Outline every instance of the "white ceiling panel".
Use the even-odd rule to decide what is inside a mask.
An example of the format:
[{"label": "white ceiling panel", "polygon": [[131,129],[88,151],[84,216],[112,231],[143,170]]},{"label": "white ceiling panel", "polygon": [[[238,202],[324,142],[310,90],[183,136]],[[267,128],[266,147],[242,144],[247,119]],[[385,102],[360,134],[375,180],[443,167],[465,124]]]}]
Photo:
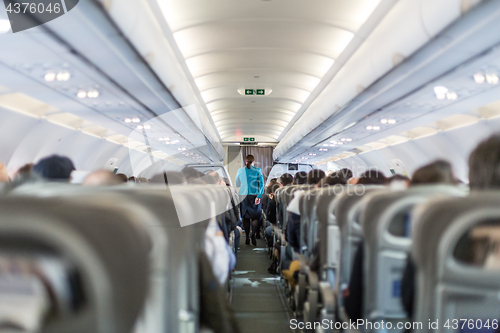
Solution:
[{"label": "white ceiling panel", "polygon": [[[380,2],[379,0],[317,0],[313,1],[293,0],[244,0],[240,1],[222,0],[195,1],[157,0],[159,5],[190,72],[213,119],[223,141],[235,141],[244,136],[255,137],[257,141],[276,141],[296,113],[347,46]],[[244,96],[245,89],[266,89],[265,95]]]}]

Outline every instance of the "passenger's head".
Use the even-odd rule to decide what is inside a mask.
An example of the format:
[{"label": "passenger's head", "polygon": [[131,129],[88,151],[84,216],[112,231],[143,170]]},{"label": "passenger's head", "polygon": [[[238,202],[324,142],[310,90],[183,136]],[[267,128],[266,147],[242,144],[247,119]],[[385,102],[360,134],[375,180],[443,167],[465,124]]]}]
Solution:
[{"label": "passenger's head", "polygon": [[59,181],[69,181],[71,172],[75,170],[74,164],[68,157],[56,155],[52,155],[41,160],[33,166],[32,171],[43,178],[50,180]]},{"label": "passenger's head", "polygon": [[279,178],[273,178],[269,181],[273,182],[271,181],[276,181],[277,183],[278,179]]},{"label": "passenger's head", "polygon": [[29,178],[30,178],[32,167],[33,169],[34,164],[32,163],[28,163],[19,168],[15,174],[14,177],[16,180],[25,180]]},{"label": "passenger's head", "polygon": [[370,185],[368,184],[381,185],[386,183],[386,178],[383,173],[379,171],[374,169],[375,170],[369,170],[363,173],[359,178],[357,182],[357,184]]},{"label": "passenger's head", "polygon": [[348,180],[353,177],[353,174],[351,170],[347,168],[340,169],[337,173],[339,177],[345,179],[346,183],[347,183]]},{"label": "passenger's head", "polygon": [[116,175],[110,171],[106,170],[100,170],[89,173],[83,180],[82,185],[87,186],[110,186],[123,184],[123,181]]},{"label": "passenger's head", "polygon": [[471,189],[475,190],[500,188],[500,135],[494,135],[480,143],[472,152],[469,158],[469,184]]},{"label": "passenger's head", "polygon": [[293,182],[293,176],[290,174],[288,173],[284,173],[286,174],[282,174],[278,179],[278,181],[281,185],[282,186],[287,186],[292,184]]},{"label": "passenger's head", "polygon": [[411,181],[409,177],[399,174],[395,174],[389,178],[388,181],[392,188],[394,186],[397,188],[403,188],[403,189],[408,187],[411,185]]},{"label": "passenger's head", "polygon": [[222,178],[222,179],[226,185],[227,186],[231,186],[231,183],[229,179],[227,178]]},{"label": "passenger's head", "polygon": [[226,185],[221,176],[215,171],[211,171],[207,172],[204,178],[207,184],[220,185]]},{"label": "passenger's head", "polygon": [[198,179],[204,176],[204,174],[195,169],[191,167],[184,167],[181,172],[185,177],[188,181],[190,181],[194,179]]},{"label": "passenger's head", "polygon": [[172,172],[164,172],[156,175],[151,178],[150,183],[157,184],[178,185],[180,185],[186,183],[186,179],[183,174],[179,172],[175,172],[171,171]]},{"label": "passenger's head", "polygon": [[314,185],[318,183],[322,179],[325,177],[325,172],[319,169],[314,169],[310,171],[307,176],[307,184],[312,185]]},{"label": "passenger's head", "polygon": [[254,156],[249,154],[249,155],[246,156],[245,160],[246,168],[249,169],[250,169],[251,165],[255,160]]},{"label": "passenger's head", "polygon": [[347,179],[343,177],[340,173],[341,172],[335,172],[325,177],[318,183],[318,187],[328,186],[332,185],[344,185],[347,183]]},{"label": "passenger's head", "polygon": [[267,186],[266,191],[269,194],[273,194],[277,191],[276,190],[280,188],[280,187],[279,183],[275,182],[271,183]]},{"label": "passenger's head", "polygon": [[[127,183],[129,181],[126,175],[122,173],[120,173],[116,174],[116,175],[121,182],[123,183]],[[134,183],[135,181],[135,176],[134,178]]]},{"label": "passenger's head", "polygon": [[455,183],[455,179],[453,173],[451,165],[448,161],[438,160],[434,162],[426,165],[416,170],[413,176],[411,181],[412,185],[431,184],[442,183],[447,184],[451,184]]},{"label": "passenger's head", "polygon": [[128,182],[135,183],[136,181],[136,177],[132,176],[128,178]]},{"label": "passenger's head", "polygon": [[9,182],[10,180],[6,167],[2,164],[0,162],[0,183],[3,182]]},{"label": "passenger's head", "polygon": [[300,185],[307,184],[307,178],[308,174],[304,171],[300,171],[294,174],[293,183],[295,185]]}]

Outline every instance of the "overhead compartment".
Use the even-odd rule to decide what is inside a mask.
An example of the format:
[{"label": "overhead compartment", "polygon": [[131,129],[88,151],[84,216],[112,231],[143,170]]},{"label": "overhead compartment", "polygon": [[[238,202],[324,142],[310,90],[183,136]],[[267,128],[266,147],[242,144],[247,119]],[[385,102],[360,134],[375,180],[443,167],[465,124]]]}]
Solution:
[{"label": "overhead compartment", "polygon": [[[333,123],[336,115],[340,115],[345,108],[358,96],[357,104],[362,104],[394,87],[399,81],[394,80],[392,85],[386,86],[379,90],[375,89],[365,90],[400,64],[436,36],[446,27],[462,16],[464,10],[468,10],[480,1],[448,0],[402,0],[397,3],[332,80],[329,84],[313,102],[300,118],[283,138],[274,153],[274,159],[284,161],[291,158],[291,151],[299,145],[309,147],[320,142],[312,137],[325,131],[326,121]],[[352,125],[352,121],[341,125],[347,128]],[[356,117],[353,111],[352,117],[357,120],[363,116]],[[397,79],[404,80],[405,76]]]}]

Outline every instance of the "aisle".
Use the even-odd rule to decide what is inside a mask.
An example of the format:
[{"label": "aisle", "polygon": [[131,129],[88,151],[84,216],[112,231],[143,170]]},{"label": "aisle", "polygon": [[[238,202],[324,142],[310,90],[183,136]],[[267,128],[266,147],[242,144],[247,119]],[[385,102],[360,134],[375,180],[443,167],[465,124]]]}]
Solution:
[{"label": "aisle", "polygon": [[234,275],[232,301],[233,308],[240,325],[242,333],[250,332],[269,333],[280,333],[291,332],[288,314],[288,309],[285,308],[278,292],[279,284],[279,276],[268,274],[267,269],[271,263],[267,256],[267,249],[263,240],[257,240],[257,246],[247,245],[244,244],[244,235],[242,235],[242,242],[238,256],[238,262]]}]

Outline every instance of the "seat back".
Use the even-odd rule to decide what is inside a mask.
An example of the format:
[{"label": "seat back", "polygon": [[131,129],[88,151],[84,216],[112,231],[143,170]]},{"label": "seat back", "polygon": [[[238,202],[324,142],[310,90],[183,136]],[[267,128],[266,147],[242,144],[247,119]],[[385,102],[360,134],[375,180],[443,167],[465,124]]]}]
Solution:
[{"label": "seat back", "polygon": [[[414,229],[411,253],[416,266],[416,288],[415,321],[435,322],[439,319],[439,331],[445,331],[447,323],[451,329],[463,331],[478,331],[493,332],[498,330],[500,300],[498,296],[500,292],[500,271],[498,267],[498,245],[500,241],[500,192],[486,191],[481,193],[474,193],[466,198],[447,198],[430,201],[416,208],[413,224]],[[420,331],[427,332],[431,330],[426,324]]]},{"label": "seat back", "polygon": [[79,310],[69,315],[56,315],[44,323],[43,332],[130,332],[143,306],[147,291],[149,267],[148,255],[151,244],[140,226],[139,216],[131,216],[122,211],[100,204],[87,203],[69,198],[2,197],[0,201],[0,246],[2,254],[11,255],[18,253],[34,258],[47,252],[71,263],[75,267],[82,292],[83,305]]},{"label": "seat back", "polygon": [[347,185],[345,192],[337,196],[332,205],[332,209],[329,213],[329,219],[336,222],[339,228],[340,234],[340,250],[337,274],[335,281],[335,288],[338,292],[337,303],[339,307],[343,307],[343,291],[348,287],[352,265],[357,247],[362,239],[362,234],[360,222],[360,214],[364,207],[362,199],[368,194],[374,192],[384,192],[388,190],[382,186]]},{"label": "seat back", "polygon": [[300,241],[300,245],[301,253],[305,255],[308,259],[312,251],[313,247],[310,246],[310,238],[315,237],[311,233],[312,224],[316,223],[317,220],[316,215],[316,200],[318,196],[320,189],[311,189],[306,192],[300,199],[299,207],[301,214],[300,222],[301,224]]},{"label": "seat back", "polygon": [[415,205],[444,196],[452,196],[465,195],[464,191],[454,186],[440,185],[424,185],[411,188],[405,191],[399,191],[384,193],[372,193],[367,195],[365,207],[360,217],[363,235],[365,242],[364,253],[364,317],[371,321],[378,321],[383,320],[388,321],[406,319],[406,313],[402,307],[401,294],[401,281],[411,243],[409,228],[411,211]]},{"label": "seat back", "polygon": [[[56,184],[46,184],[40,187],[27,187],[19,190],[16,194],[35,193],[47,197],[64,197],[73,196],[85,201],[105,202],[108,207],[112,206],[131,214],[135,214],[138,205],[147,210],[147,213],[142,212],[141,220],[153,241],[153,250],[150,258],[152,266],[149,296],[140,330],[148,332],[160,331],[179,332],[197,330],[199,308],[198,251],[204,248],[205,231],[212,206],[214,203],[216,213],[222,212],[230,206],[229,192],[226,187],[201,185],[195,186],[180,186],[171,191],[163,185],[106,187],[97,189]],[[185,217],[190,220],[200,218],[192,212],[194,206],[200,211],[208,213],[207,220],[198,223],[183,225],[179,218]],[[172,193],[177,197],[175,201],[172,197]],[[153,214],[149,218],[147,214]]]}]

